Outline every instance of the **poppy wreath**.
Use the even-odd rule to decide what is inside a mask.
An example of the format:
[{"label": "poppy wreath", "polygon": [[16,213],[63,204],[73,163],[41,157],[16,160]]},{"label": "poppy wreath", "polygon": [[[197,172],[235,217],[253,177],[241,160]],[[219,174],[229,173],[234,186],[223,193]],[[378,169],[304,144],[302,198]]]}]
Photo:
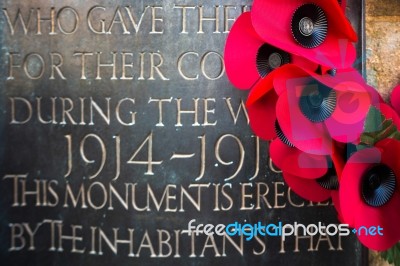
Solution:
[{"label": "poppy wreath", "polygon": [[396,87],[391,94],[390,103],[386,103],[377,91],[366,83],[357,70],[352,67],[357,56],[353,43],[357,41],[357,36],[345,15],[346,0],[254,0],[252,10],[239,16],[233,25],[225,44],[224,59],[228,79],[236,88],[249,91],[246,105],[252,130],[262,139],[270,141],[269,152],[272,162],[282,171],[283,179],[294,192],[307,200],[316,201],[333,200],[340,221],[356,228],[363,226],[381,226],[385,234],[358,235],[360,242],[369,248],[382,251],[390,248],[400,241],[400,228],[397,223],[400,219],[400,128],[400,86]]}]

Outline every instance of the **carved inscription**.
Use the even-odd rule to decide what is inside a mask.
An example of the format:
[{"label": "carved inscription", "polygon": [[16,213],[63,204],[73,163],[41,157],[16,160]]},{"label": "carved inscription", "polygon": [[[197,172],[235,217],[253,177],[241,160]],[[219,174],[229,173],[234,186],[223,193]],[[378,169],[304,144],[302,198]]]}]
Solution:
[{"label": "carved inscription", "polygon": [[[225,265],[243,262],[276,264],[291,256],[306,264],[306,256],[332,257],[353,252],[355,243],[346,238],[326,235],[279,237],[257,235],[249,242],[244,236],[214,235],[188,233],[188,222],[193,219],[205,224],[298,222],[309,223],[338,223],[330,202],[316,203],[304,201],[293,193],[285,184],[278,169],[269,161],[268,144],[251,133],[245,102],[247,93],[234,89],[226,79],[223,52],[226,37],[237,17],[251,9],[251,1],[81,1],[68,0],[59,2],[42,1],[2,1],[0,16],[0,58],[1,62],[0,135],[3,140],[0,155],[1,232],[4,239],[0,257],[23,265],[32,254],[49,258],[44,265],[65,261],[104,265],[115,263],[165,263],[170,264],[211,263],[217,258]],[[320,214],[331,208],[333,213],[327,218]]]}]

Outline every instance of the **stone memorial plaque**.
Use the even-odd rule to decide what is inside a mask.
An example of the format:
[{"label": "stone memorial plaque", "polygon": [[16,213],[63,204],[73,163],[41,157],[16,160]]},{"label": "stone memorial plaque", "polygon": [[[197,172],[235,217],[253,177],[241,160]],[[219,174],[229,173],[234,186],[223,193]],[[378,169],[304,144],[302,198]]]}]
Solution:
[{"label": "stone memorial plaque", "polygon": [[[168,0],[128,1],[80,1],[74,0],[52,1],[12,1],[2,0],[0,16],[0,140],[0,237],[0,260],[2,265],[213,265],[365,265],[365,252],[354,236],[292,236],[286,237],[257,235],[247,241],[246,236],[211,235],[188,233],[188,225],[245,223],[322,224],[338,223],[332,202],[312,203],[299,198],[285,185],[281,176],[269,163],[268,144],[254,136],[249,127],[244,103],[248,92],[236,90],[227,80],[223,63],[223,50],[227,35],[234,21],[242,12],[250,10],[252,1],[217,0],[213,1]],[[363,51],[362,0],[350,0],[348,14],[360,37],[358,48],[361,69]]]}]

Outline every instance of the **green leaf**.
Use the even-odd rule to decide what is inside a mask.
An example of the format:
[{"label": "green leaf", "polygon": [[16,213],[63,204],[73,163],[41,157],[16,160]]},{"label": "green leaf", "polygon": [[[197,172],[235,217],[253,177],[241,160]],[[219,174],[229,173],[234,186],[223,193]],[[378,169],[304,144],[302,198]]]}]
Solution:
[{"label": "green leaf", "polygon": [[382,130],[378,133],[378,137],[380,140],[386,138],[392,134],[397,131],[397,129],[395,125],[394,125],[392,120],[390,119],[386,120],[382,123]]},{"label": "green leaf", "polygon": [[364,125],[364,130],[360,137],[360,146],[374,146],[378,142],[384,139],[389,138],[400,140],[400,133],[397,128],[392,119],[386,119],[382,113],[375,107],[371,106],[368,112]]},{"label": "green leaf", "polygon": [[356,145],[356,146],[357,151],[364,150],[362,149],[368,148],[368,146],[363,144],[358,144],[360,145]]},{"label": "green leaf", "polygon": [[398,131],[395,132],[391,135],[388,137],[398,140],[400,140],[400,132]]},{"label": "green leaf", "polygon": [[360,138],[360,140],[363,145],[372,146],[374,145],[376,137],[376,134],[368,133],[363,133]]},{"label": "green leaf", "polygon": [[385,119],[385,118],[380,111],[376,108],[372,106],[371,106],[368,112],[366,120],[364,126],[364,132],[376,132],[380,130],[381,128],[382,123]]},{"label": "green leaf", "polygon": [[393,264],[396,266],[400,266],[400,243],[397,243],[391,248],[383,252],[380,252],[380,256],[389,263]]}]

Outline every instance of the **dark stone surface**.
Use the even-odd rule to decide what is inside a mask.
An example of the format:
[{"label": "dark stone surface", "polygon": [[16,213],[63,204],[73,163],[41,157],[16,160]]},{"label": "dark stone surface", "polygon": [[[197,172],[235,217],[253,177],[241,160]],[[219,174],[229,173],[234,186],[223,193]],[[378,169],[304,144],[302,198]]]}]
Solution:
[{"label": "dark stone surface", "polygon": [[[0,82],[0,163],[0,259],[3,265],[97,265],[128,264],[151,265],[157,264],[176,265],[249,265],[258,264],[283,265],[363,265],[365,256],[362,247],[354,237],[331,238],[332,249],[327,241],[300,239],[297,250],[294,237],[288,238],[283,246],[279,237],[261,237],[257,240],[243,241],[243,256],[226,240],[226,249],[222,237],[215,237],[215,243],[203,235],[192,238],[180,232],[177,249],[176,230],[186,230],[190,219],[196,219],[196,223],[228,224],[233,222],[292,223],[338,223],[333,206],[315,206],[289,193],[280,175],[272,172],[268,166],[268,143],[260,142],[258,171],[255,163],[257,156],[256,140],[248,126],[245,115],[241,111],[235,124],[228,101],[236,112],[241,100],[245,101],[247,92],[234,89],[225,76],[212,81],[202,74],[200,60],[204,58],[206,75],[217,77],[221,66],[215,53],[222,54],[227,33],[223,33],[224,5],[237,6],[229,11],[232,17],[240,14],[241,5],[249,5],[251,1],[195,1],[57,1],[43,1],[34,2],[18,1],[1,1],[0,30],[1,53]],[[45,63],[43,77],[33,80],[26,76],[22,61],[31,53],[40,54]],[[88,12],[92,6],[104,6],[93,13],[93,29],[100,30],[102,18],[107,31],[118,7],[130,34],[125,34],[121,23],[114,23],[110,34],[94,34],[86,22]],[[212,6],[220,4],[218,33],[212,21],[204,22],[204,33],[198,33],[198,9],[202,4],[206,16],[213,14]],[[13,23],[19,7],[26,22],[32,7],[31,20],[25,35],[20,23],[12,36],[5,14],[6,8]],[[363,31],[361,0],[349,1],[350,19],[359,33]],[[42,17],[49,18],[53,6],[56,14],[65,7],[55,24],[55,35],[51,34],[50,22],[42,21],[41,35],[37,35],[37,7]],[[133,80],[122,80],[122,52],[133,54],[126,56],[128,65],[133,58]],[[70,199],[64,204],[68,186],[75,195],[84,187],[86,209],[79,200],[76,208]],[[112,62],[112,52],[116,53],[116,80],[111,67],[101,67],[101,80],[96,78],[97,52],[103,64]],[[26,68],[31,76],[41,75],[40,61],[36,55],[30,55]],[[201,190],[201,209],[197,209],[185,194],[181,207],[182,187],[197,201],[197,186],[201,184],[210,186]],[[110,123],[106,122],[90,103],[91,99],[103,110],[107,110],[107,98],[110,98]],[[125,6],[130,6],[136,23],[147,6],[139,32],[135,33]],[[182,113],[181,121],[177,120],[178,104],[184,110],[193,110],[198,97],[198,126],[192,114]],[[186,75],[192,77],[199,75],[197,80],[185,80],[178,70],[179,56],[191,52],[182,65]],[[52,120],[52,100],[55,104],[55,123],[45,124],[38,119],[38,96],[42,102],[42,120]],[[173,5],[197,6],[187,10],[187,33],[182,33],[182,10]],[[121,240],[128,239],[132,228],[132,258],[129,244],[119,243],[113,252],[114,234]],[[67,32],[74,28],[72,8],[79,17],[78,28],[73,34],[61,34],[59,25]],[[32,116],[25,124],[12,123],[12,117],[21,122],[30,115],[21,97],[32,105]],[[246,199],[245,206],[255,205],[254,210],[244,210],[241,202],[242,188],[253,197]],[[55,79],[50,79],[52,71],[50,61],[52,56],[56,65],[63,59],[60,69],[65,79],[53,68]],[[60,245],[59,229],[65,237],[74,233],[72,225],[76,226],[76,246],[66,237]],[[16,53],[14,64],[23,66],[12,68],[14,79],[9,79],[10,53]],[[94,53],[86,57],[85,79],[82,79],[81,58],[78,53]],[[24,206],[22,192],[25,181],[27,192],[39,188],[39,196],[28,194]],[[158,66],[162,55],[161,76],[154,67],[153,80],[151,72],[151,55]],[[160,255],[168,253],[168,244],[160,245],[159,234],[170,243],[172,253],[164,259]],[[154,31],[163,31],[163,34],[152,33],[152,7],[157,18]],[[164,99],[160,126],[158,103],[153,99]],[[135,112],[135,124],[127,126],[118,121],[130,122],[131,112]],[[69,109],[70,101],[75,105],[70,114],[74,122],[61,109]],[[133,207],[131,191],[135,188],[138,209]],[[110,243],[103,240],[99,247],[99,230],[103,231]],[[257,205],[257,190],[261,195],[266,193],[267,203],[261,199]],[[120,118],[115,114],[120,100],[130,98],[120,104]],[[68,161],[68,140],[71,140],[71,161]],[[100,207],[104,198],[102,185],[105,189],[107,201],[104,207]],[[12,175],[27,175],[13,183]],[[110,196],[111,187],[123,197]],[[122,204],[128,190],[128,209]],[[92,177],[102,165],[102,153],[104,158],[104,165],[98,175]],[[36,235],[30,242],[28,226]],[[216,209],[215,188],[219,189],[218,204]],[[152,194],[159,202],[163,199],[161,206],[154,204]],[[155,257],[151,256],[148,240],[154,249]],[[239,173],[229,181],[224,180],[235,174],[239,164]],[[304,203],[304,207],[293,207],[288,196],[296,205]],[[165,187],[170,187],[170,195],[164,195]],[[151,202],[148,209],[140,210],[147,202]],[[359,52],[363,50],[362,41],[358,45]],[[236,243],[240,243],[240,237],[233,237]],[[220,189],[226,184],[225,189],[226,195]],[[14,100],[15,113],[11,112]],[[65,177],[71,164],[71,172]],[[153,164],[142,164],[151,160]],[[154,194],[148,193],[148,186]]]}]

